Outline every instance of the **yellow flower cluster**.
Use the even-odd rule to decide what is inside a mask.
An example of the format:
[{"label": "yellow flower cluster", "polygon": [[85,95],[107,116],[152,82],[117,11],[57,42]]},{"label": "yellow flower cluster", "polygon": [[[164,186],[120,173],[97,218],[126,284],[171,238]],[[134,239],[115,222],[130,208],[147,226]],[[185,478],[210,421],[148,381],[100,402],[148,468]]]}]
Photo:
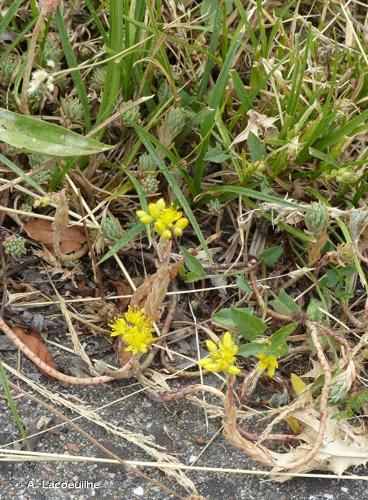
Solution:
[{"label": "yellow flower cluster", "polygon": [[143,309],[136,307],[132,309],[128,306],[128,311],[121,317],[116,319],[113,323],[109,325],[113,331],[110,336],[122,335],[127,345],[124,351],[130,351],[134,354],[142,353],[143,354],[147,352],[150,344],[157,339],[151,334],[154,330],[152,326],[152,320],[145,314]]},{"label": "yellow flower cluster", "polygon": [[147,225],[154,222],[154,231],[165,239],[171,240],[173,234],[178,237],[182,236],[184,229],[188,226],[189,220],[183,216],[182,212],[177,210],[173,205],[167,206],[163,198],[161,198],[155,203],[150,203],[148,206],[148,213],[142,210],[137,211],[137,216],[142,223]]},{"label": "yellow flower cluster", "polygon": [[236,356],[239,347],[234,343],[230,332],[226,332],[217,344],[210,340],[206,340],[206,345],[209,352],[209,357],[201,360],[198,364],[206,370],[212,372],[224,372],[234,375],[240,374],[240,369],[235,366]]},{"label": "yellow flower cluster", "polygon": [[272,379],[273,375],[274,377],[275,369],[278,368],[278,364],[277,357],[272,355],[259,354],[256,356],[259,360],[258,368],[257,366],[258,371],[263,371],[267,370],[268,374]]}]

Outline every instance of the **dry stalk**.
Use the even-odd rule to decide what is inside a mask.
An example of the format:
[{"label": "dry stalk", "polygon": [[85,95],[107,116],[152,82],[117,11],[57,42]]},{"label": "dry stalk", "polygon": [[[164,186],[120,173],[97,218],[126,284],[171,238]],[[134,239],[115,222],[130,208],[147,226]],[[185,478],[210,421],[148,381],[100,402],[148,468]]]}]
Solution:
[{"label": "dry stalk", "polygon": [[31,360],[35,365],[46,373],[52,378],[59,380],[61,382],[74,385],[80,385],[84,386],[100,384],[110,382],[122,378],[129,378],[132,376],[132,372],[137,368],[136,366],[137,360],[133,357],[124,367],[117,371],[112,375],[105,375],[94,377],[85,377],[87,378],[70,376],[58,371],[51,367],[41,359],[23,343],[5,322],[1,316],[0,318],[0,328],[7,337],[13,342],[15,346],[19,348],[21,352]]},{"label": "dry stalk", "polygon": [[[260,291],[258,287],[255,269],[249,273],[250,278],[250,282],[256,299],[259,306],[263,311],[265,311],[268,316],[276,320],[284,322],[290,322],[291,317],[276,312],[268,308],[267,307],[264,301]],[[254,262],[252,261],[249,263],[254,264]]]}]

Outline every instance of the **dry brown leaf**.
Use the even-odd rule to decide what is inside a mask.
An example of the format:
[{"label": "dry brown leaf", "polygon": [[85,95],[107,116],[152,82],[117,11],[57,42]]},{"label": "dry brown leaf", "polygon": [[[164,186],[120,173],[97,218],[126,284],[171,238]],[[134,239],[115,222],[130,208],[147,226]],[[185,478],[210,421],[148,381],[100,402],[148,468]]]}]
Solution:
[{"label": "dry brown leaf", "polygon": [[318,262],[321,256],[321,253],[327,241],[327,235],[326,231],[323,231],[316,236],[316,241],[314,242],[309,242],[308,245],[308,262],[309,266],[313,266],[316,262]]},{"label": "dry brown leaf", "polygon": [[122,336],[119,336],[116,341],[114,345],[114,349],[117,354],[118,358],[118,363],[120,367],[122,367],[126,365],[130,360],[132,356],[131,352],[125,350],[127,346]]},{"label": "dry brown leaf", "polygon": [[[340,476],[351,467],[366,464],[368,460],[368,439],[362,427],[353,426],[342,419],[336,419],[332,417],[336,409],[329,407],[327,424],[323,439],[322,445],[313,460],[292,471],[295,472],[307,472],[312,470],[329,471]],[[298,437],[305,443],[287,453],[283,454],[271,452],[270,453],[277,463],[273,470],[276,479],[282,481],[289,478],[277,476],[277,472],[285,470],[284,466],[297,460],[304,456],[314,444],[318,431],[320,423],[319,418],[319,413],[311,406],[304,409],[293,412],[290,415],[297,420],[304,430]]]},{"label": "dry brown leaf", "polygon": [[[114,281],[113,283],[116,289],[116,293],[118,296],[131,295],[132,293],[132,289],[128,282],[124,281]],[[130,297],[125,297],[127,298],[121,298],[119,299],[120,305],[122,309],[123,310],[127,309],[128,305],[130,301]]]},{"label": "dry brown leaf", "polygon": [[[44,219],[33,218],[26,223],[24,227],[29,237],[36,241],[45,245],[48,250],[53,250],[54,234],[53,226],[52,222]],[[60,249],[63,254],[67,254],[80,251],[86,241],[86,237],[83,229],[77,226],[70,226],[60,232]]]},{"label": "dry brown leaf", "polygon": [[[57,366],[53,358],[49,352],[41,336],[38,332],[32,331],[26,333],[24,329],[20,327],[14,327],[13,330],[20,340],[35,354],[43,361],[52,368],[57,370]],[[47,378],[53,378],[48,374],[46,373],[40,368],[36,365],[38,370]]]}]

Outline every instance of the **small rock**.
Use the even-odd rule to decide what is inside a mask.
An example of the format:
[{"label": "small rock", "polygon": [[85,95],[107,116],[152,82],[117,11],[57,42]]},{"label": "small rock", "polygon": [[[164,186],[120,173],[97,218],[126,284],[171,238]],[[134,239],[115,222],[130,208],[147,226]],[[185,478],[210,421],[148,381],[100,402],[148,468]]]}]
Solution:
[{"label": "small rock", "polygon": [[142,486],[140,486],[134,489],[133,490],[133,494],[135,494],[137,496],[143,496],[144,494],[144,490]]}]

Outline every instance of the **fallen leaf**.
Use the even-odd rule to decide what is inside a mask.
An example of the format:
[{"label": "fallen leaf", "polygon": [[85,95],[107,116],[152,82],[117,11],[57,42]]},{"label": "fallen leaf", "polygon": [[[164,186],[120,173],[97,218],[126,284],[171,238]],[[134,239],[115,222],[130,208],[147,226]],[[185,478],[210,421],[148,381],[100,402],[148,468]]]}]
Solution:
[{"label": "fallen leaf", "polygon": [[[116,289],[116,294],[119,296],[123,296],[125,295],[130,296],[132,293],[132,289],[130,285],[125,281],[114,281],[113,283]],[[121,298],[119,299],[120,305],[122,309],[123,310],[127,309],[128,305],[130,301],[130,297],[125,297],[127,298]]]},{"label": "fallen leaf", "polygon": [[266,138],[276,138],[278,135],[278,130],[274,123],[277,119],[257,112],[253,110],[247,112],[249,118],[247,126],[232,142],[231,146],[246,141],[250,132],[259,138],[261,136]]},{"label": "fallen leaf", "polygon": [[[322,443],[314,459],[292,471],[295,472],[306,472],[314,470],[331,472],[340,476],[351,467],[366,464],[368,460],[368,439],[364,432],[363,426],[353,426],[343,419],[334,419],[332,416],[336,409],[330,407],[327,411],[328,417]],[[297,437],[305,443],[285,454],[270,452],[277,463],[273,470],[277,480],[282,481],[290,478],[277,476],[277,472],[282,471],[288,471],[283,466],[302,458],[314,444],[318,433],[320,422],[320,417],[318,412],[311,406],[302,410],[294,411],[289,415],[297,420],[302,427],[304,431]]]},{"label": "fallen leaf", "polygon": [[[53,251],[54,233],[52,222],[44,219],[33,218],[26,223],[24,227],[29,237],[39,243],[42,243],[49,250]],[[70,226],[60,232],[60,249],[63,254],[67,254],[77,252],[82,249],[83,246],[86,241],[86,237],[83,229],[77,226]]]},{"label": "fallen leaf", "polygon": [[118,363],[120,367],[124,367],[130,360],[132,356],[131,352],[125,350],[127,346],[127,345],[123,339],[122,336],[119,336],[114,344],[114,349],[117,354],[118,359]]},{"label": "fallen leaf", "polygon": [[316,236],[316,241],[308,243],[308,262],[309,266],[312,266],[316,264],[319,260],[321,256],[321,253],[327,241],[327,234],[325,230],[324,230]]},{"label": "fallen leaf", "polygon": [[[13,331],[24,344],[35,354],[43,361],[52,368],[57,369],[57,366],[53,358],[49,352],[41,336],[38,332],[32,331],[26,333],[24,329],[20,327],[14,327]],[[37,369],[47,378],[52,378],[52,377],[36,365]]]}]

